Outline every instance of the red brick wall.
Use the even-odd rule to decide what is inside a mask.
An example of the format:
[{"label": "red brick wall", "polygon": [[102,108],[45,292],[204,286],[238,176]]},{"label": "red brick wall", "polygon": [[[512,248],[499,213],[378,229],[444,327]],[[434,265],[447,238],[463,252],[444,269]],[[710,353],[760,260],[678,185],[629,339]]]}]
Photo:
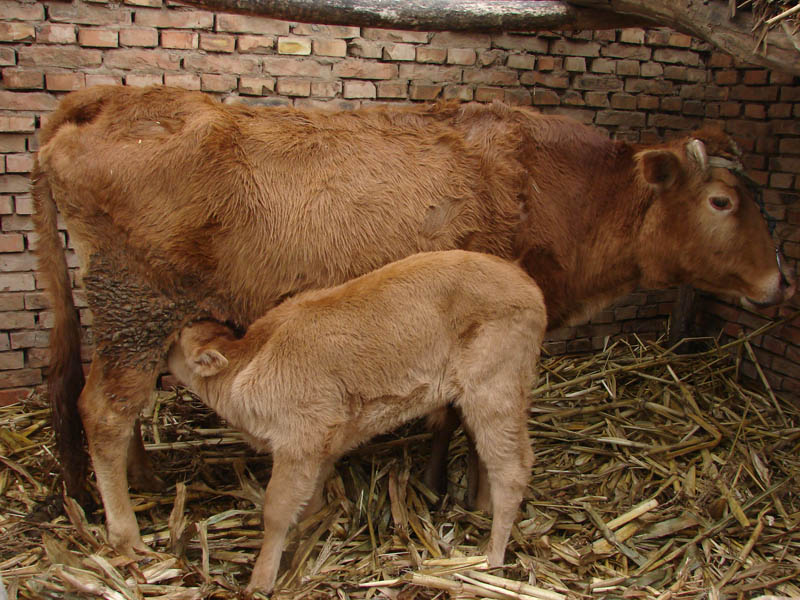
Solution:
[{"label": "red brick wall", "polygon": [[[736,65],[731,58],[690,37],[666,30],[627,30],[527,35],[406,32],[350,27],[327,27],[193,10],[159,0],[43,2],[0,0],[0,353],[0,400],[42,382],[47,362],[47,337],[52,318],[36,275],[28,177],[41,120],[65,92],[98,83],[141,85],[163,83],[216,94],[227,101],[350,108],[375,102],[429,101],[440,98],[532,104],[544,112],[560,112],[605,129],[610,135],[634,141],[655,141],[714,120],[735,136],[746,153],[745,162],[755,178],[765,184],[769,211],[783,223],[778,230],[786,240],[786,253],[794,262],[800,255],[800,82],[789,75]],[[635,293],[597,316],[590,324],[554,332],[547,346],[554,352],[590,350],[604,345],[606,338],[634,332],[650,338],[664,333],[675,291]],[[800,371],[795,365],[800,347],[800,327],[788,326],[756,343],[759,359],[776,390],[798,391]],[[715,300],[708,300],[700,323],[706,333],[729,332],[753,318]],[[89,343],[91,318],[80,291],[76,296]]]}]

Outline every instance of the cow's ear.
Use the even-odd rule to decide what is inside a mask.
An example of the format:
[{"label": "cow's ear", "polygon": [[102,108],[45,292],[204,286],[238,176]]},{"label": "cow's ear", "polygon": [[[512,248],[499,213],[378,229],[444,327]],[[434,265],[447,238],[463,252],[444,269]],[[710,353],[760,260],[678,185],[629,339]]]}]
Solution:
[{"label": "cow's ear", "polygon": [[637,157],[643,179],[650,185],[663,190],[670,188],[678,179],[682,168],[680,159],[672,152],[668,150],[647,150],[637,154]]},{"label": "cow's ear", "polygon": [[196,375],[203,377],[209,377],[217,374],[228,366],[228,361],[226,357],[217,350],[213,348],[204,348],[193,353],[188,362],[190,367]]}]

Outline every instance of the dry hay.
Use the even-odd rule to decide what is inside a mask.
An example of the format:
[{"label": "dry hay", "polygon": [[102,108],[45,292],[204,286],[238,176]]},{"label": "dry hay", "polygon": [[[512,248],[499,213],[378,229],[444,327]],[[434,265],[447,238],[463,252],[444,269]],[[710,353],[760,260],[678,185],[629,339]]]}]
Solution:
[{"label": "dry hay", "polygon": [[[451,448],[450,494],[440,502],[418,481],[427,452],[427,435],[419,425],[380,439],[341,461],[326,490],[329,506],[291,532],[275,598],[334,598],[410,600],[436,598],[667,598],[800,597],[800,406],[774,396],[766,384],[747,388],[737,383],[738,358],[749,351],[747,339],[732,346],[689,356],[674,356],[655,343],[619,343],[593,356],[546,358],[531,414],[530,429],[537,458],[528,492],[506,556],[507,568],[488,573],[475,549],[487,541],[490,522],[485,515],[467,511],[459,505],[464,493],[465,441],[459,436]],[[0,570],[11,598],[212,599],[234,598],[247,579],[261,538],[259,507],[270,459],[256,455],[187,393],[157,395],[152,427],[145,426],[151,454],[169,486],[164,494],[133,494],[145,541],[158,552],[134,562],[117,555],[106,544],[101,511],[86,516],[71,502],[66,515],[48,515],[41,502],[59,489],[46,408],[39,397],[0,410],[0,533]]]}]

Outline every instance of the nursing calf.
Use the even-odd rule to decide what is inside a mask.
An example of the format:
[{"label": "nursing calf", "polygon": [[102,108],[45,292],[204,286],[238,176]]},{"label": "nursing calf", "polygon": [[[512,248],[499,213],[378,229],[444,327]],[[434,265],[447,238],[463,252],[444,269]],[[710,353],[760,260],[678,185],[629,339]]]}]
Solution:
[{"label": "nursing calf", "polygon": [[213,409],[246,434],[253,447],[273,452],[273,469],[264,500],[264,538],[248,589],[269,591],[273,587],[287,530],[304,508],[315,510],[322,505],[322,485],[337,459],[364,441],[452,402],[459,410],[487,469],[494,517],[487,553],[490,565],[501,566],[510,530],[523,495],[533,459],[527,433],[527,397],[535,378],[540,345],[546,328],[545,306],[539,288],[519,267],[495,257],[466,251],[420,253],[333,288],[300,294],[273,309],[252,324],[243,338],[237,339],[229,328],[214,321],[200,321],[184,328],[167,356],[170,370]]}]

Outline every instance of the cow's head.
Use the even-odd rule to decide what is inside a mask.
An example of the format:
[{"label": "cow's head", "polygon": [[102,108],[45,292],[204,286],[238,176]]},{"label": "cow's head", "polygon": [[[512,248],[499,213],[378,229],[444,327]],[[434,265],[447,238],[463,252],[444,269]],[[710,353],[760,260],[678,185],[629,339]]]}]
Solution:
[{"label": "cow's head", "polygon": [[169,351],[167,361],[170,372],[184,385],[193,391],[198,392],[198,385],[203,378],[207,378],[217,374],[228,366],[228,360],[221,351],[230,341],[235,339],[233,331],[228,327],[217,322],[204,320],[190,324],[182,329]]},{"label": "cow's head", "polygon": [[740,153],[735,142],[718,130],[704,129],[687,138],[636,153],[637,174],[655,197],[646,213],[639,245],[641,249],[640,261],[645,285],[659,286],[686,283],[707,291],[742,298],[747,304],[766,305],[779,303],[792,296],[795,290],[795,278],[783,264],[765,220],[757,186],[745,174],[740,161]]}]

